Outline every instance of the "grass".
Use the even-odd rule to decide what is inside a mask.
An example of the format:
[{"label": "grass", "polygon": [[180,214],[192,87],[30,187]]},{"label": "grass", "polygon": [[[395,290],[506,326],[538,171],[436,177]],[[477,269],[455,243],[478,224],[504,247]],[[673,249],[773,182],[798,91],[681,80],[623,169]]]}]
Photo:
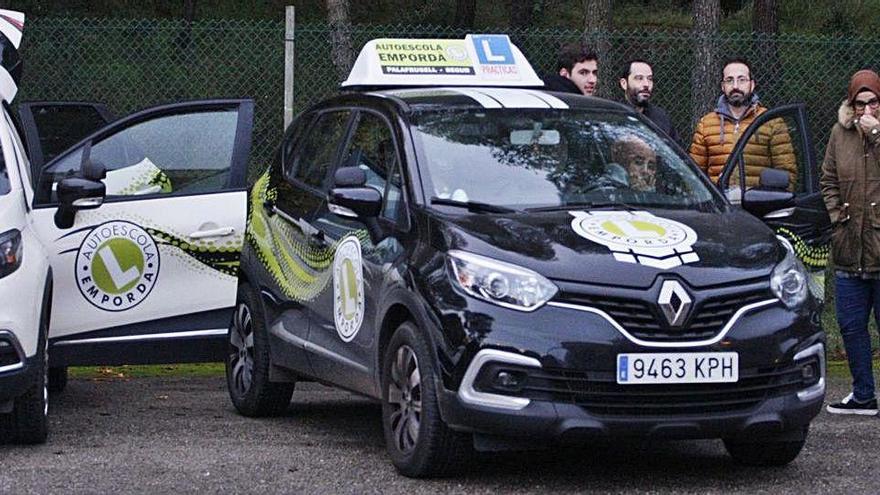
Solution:
[{"label": "grass", "polygon": [[95,367],[71,367],[68,375],[72,378],[99,380],[124,380],[134,378],[175,377],[200,377],[223,376],[225,372],[223,363],[199,363],[195,364],[178,364],[144,365],[103,366]]}]

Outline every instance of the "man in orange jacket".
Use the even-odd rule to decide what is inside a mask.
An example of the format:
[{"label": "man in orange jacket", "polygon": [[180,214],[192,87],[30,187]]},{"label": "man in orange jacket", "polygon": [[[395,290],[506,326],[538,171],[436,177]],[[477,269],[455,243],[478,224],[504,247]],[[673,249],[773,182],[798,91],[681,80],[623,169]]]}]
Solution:
[{"label": "man in orange jacket", "polygon": [[[703,116],[697,124],[690,149],[690,155],[713,182],[717,181],[729,157],[739,138],[756,117],[765,112],[766,108],[760,105],[757,96],[754,92],[755,84],[749,64],[745,59],[735,58],[727,61],[723,67],[721,85],[722,92],[715,110]],[[797,161],[790,134],[784,120],[774,119],[765,124],[751,138],[744,152],[746,187],[753,187],[758,184],[761,170],[767,167],[788,170],[791,184],[797,179]],[[731,184],[739,183],[738,174],[733,174]]]}]

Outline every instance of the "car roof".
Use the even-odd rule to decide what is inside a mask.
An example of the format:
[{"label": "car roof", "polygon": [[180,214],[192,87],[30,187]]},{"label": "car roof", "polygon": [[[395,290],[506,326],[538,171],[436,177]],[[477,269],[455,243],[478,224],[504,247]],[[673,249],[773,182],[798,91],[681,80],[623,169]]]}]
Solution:
[{"label": "car roof", "polygon": [[384,89],[375,91],[347,92],[320,102],[315,108],[344,105],[357,105],[385,107],[389,110],[405,113],[442,109],[483,109],[506,108],[529,109],[572,109],[600,111],[634,113],[628,106],[602,98],[532,89],[483,87],[423,87],[419,88]]}]

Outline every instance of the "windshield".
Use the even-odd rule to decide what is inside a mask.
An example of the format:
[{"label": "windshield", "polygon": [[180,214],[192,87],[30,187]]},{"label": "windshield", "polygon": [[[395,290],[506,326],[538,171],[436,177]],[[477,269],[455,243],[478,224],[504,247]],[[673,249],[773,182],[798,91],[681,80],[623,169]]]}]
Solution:
[{"label": "windshield", "polygon": [[720,197],[709,188],[697,169],[638,118],[623,113],[593,112],[580,110],[514,109],[425,111],[414,115],[413,131],[421,148],[420,165],[427,197],[464,202],[475,202],[520,209],[530,209],[624,205],[630,207],[716,210],[721,203]]}]

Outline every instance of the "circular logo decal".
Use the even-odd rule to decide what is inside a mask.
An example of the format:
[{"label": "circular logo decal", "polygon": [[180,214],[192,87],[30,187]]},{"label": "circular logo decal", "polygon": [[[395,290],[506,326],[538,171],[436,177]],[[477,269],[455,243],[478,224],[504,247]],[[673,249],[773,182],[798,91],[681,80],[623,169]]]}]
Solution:
[{"label": "circular logo decal", "polygon": [[364,310],[363,269],[360,241],[354,236],[349,236],[339,242],[336,249],[333,266],[334,306],[334,316],[336,329],[341,339],[346,342],[353,340],[360,328],[363,320]]},{"label": "circular logo decal", "polygon": [[135,307],[149,295],[156,282],[159,271],[159,253],[154,239],[141,227],[129,222],[121,221],[111,221],[94,228],[83,241],[77,254],[75,278],[80,291],[87,301],[100,309],[108,311],[124,311]]},{"label": "circular logo decal", "polygon": [[589,240],[607,247],[618,261],[646,265],[662,269],[669,269],[680,265],[699,261],[699,255],[692,249],[697,240],[697,234],[693,229],[679,222],[656,216],[646,211],[628,212],[582,212],[570,211],[573,218],[571,225],[577,234]]}]

